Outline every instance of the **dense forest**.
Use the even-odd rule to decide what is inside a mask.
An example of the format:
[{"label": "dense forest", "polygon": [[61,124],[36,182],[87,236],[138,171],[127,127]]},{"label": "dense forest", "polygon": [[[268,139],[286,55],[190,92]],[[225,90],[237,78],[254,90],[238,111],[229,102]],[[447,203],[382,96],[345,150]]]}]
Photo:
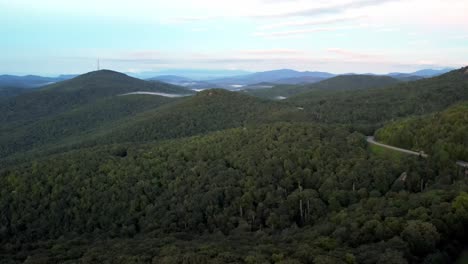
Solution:
[{"label": "dense forest", "polygon": [[129,77],[123,74],[105,70],[79,76],[73,79],[36,89],[11,98],[0,99],[0,144],[0,159],[15,153],[22,156],[24,151],[66,144],[79,141],[96,132],[99,128],[107,125],[111,127],[110,123],[150,110],[154,110],[163,105],[169,103],[177,102],[179,98],[171,98],[159,96],[131,95],[120,96],[124,93],[139,91],[145,91],[182,94],[189,94],[194,93],[178,86],[156,82],[148,82]]},{"label": "dense forest", "polygon": [[0,86],[0,101],[4,100],[9,97],[13,97],[23,93],[27,91],[26,89],[17,87],[4,86]]},{"label": "dense forest", "polygon": [[288,119],[294,119],[298,114],[302,115],[302,111],[294,107],[241,94],[224,90],[217,89],[201,92],[195,96],[177,99],[158,96],[132,95],[107,97],[90,104],[86,104],[68,111],[18,127],[5,125],[3,136],[0,136],[0,157],[16,158],[22,156],[29,158],[24,152],[30,150],[34,152],[52,151],[57,148],[61,150],[65,149],[102,144],[126,142],[138,142],[167,139],[185,137],[228,128],[241,127],[248,124],[257,123],[266,123]]},{"label": "dense forest", "polygon": [[[468,179],[457,172],[454,162],[467,156],[468,76],[465,69],[460,69],[438,77],[388,86],[341,91],[326,89],[300,94],[283,101],[274,101],[217,89],[204,91],[192,96],[181,98],[141,95],[118,96],[130,91],[155,91],[173,93],[187,93],[184,88],[162,83],[151,84],[109,71],[93,72],[73,79],[0,101],[0,108],[6,111],[0,129],[0,263],[343,263],[452,263],[468,245]],[[428,152],[429,158],[394,153],[390,150],[373,148],[366,143],[366,136],[375,133],[378,140],[393,145]],[[49,99],[50,103],[34,105]]]},{"label": "dense forest", "polygon": [[0,157],[8,156],[9,154],[16,153],[35,148],[44,148],[49,145],[55,146],[61,144],[78,140],[96,132],[100,128],[126,117],[132,117],[139,113],[152,109],[156,109],[162,105],[176,101],[176,100],[169,98],[157,96],[130,95],[128,96],[116,96],[95,101],[91,104],[86,104],[58,114],[19,126],[5,126],[0,129]]},{"label": "dense forest", "polygon": [[376,133],[377,138],[382,141],[392,145],[410,149],[422,150],[441,162],[446,161],[461,160],[468,161],[468,103],[465,102],[460,104],[453,106],[442,112],[427,116],[415,117],[393,122],[378,130]]},{"label": "dense forest", "polygon": [[[137,263],[156,262],[162,257],[169,263],[178,263],[185,260],[191,263],[203,263],[228,257],[236,261],[312,261],[316,263],[371,263],[384,256],[391,263],[404,260],[417,261],[431,259],[450,260],[450,250],[455,250],[462,241],[463,226],[459,226],[468,208],[463,179],[442,177],[424,161],[416,157],[394,162],[374,156],[367,151],[364,137],[341,128],[327,127],[304,124],[280,124],[233,129],[204,136],[143,146],[119,145],[80,150],[29,163],[4,171],[0,177],[1,189],[0,207],[4,256],[21,259],[22,254],[38,253],[28,258],[56,262],[77,259],[92,261],[93,257],[123,259]],[[234,236],[241,247],[250,245],[249,234],[271,241],[260,247],[262,254],[248,256],[227,250],[221,246],[197,249],[198,244],[188,245],[194,248],[175,256],[167,253],[167,247],[152,240],[157,237],[169,239],[174,234],[202,239],[215,233],[219,238]],[[157,244],[150,256],[128,253],[131,249],[119,244],[119,239],[127,239],[135,236],[140,237],[137,241]],[[74,252],[64,236],[77,238],[79,246]],[[124,253],[105,253],[110,247],[125,247]],[[455,180],[457,187],[448,192],[437,191],[444,186],[450,187]],[[89,239],[98,245],[96,249],[84,245]],[[21,246],[35,240],[30,252]],[[108,239],[117,239],[116,245],[103,243]],[[421,182],[432,187],[421,190]],[[399,176],[403,173],[409,175],[405,180]],[[290,244],[283,249],[276,244]]]},{"label": "dense forest", "polygon": [[284,100],[292,104],[303,107],[309,121],[325,123],[336,123],[347,124],[364,133],[371,134],[387,122],[401,118],[416,115],[422,115],[442,111],[453,104],[468,100],[468,75],[465,67],[437,77],[409,82],[400,83],[391,87],[380,89],[368,89],[352,91],[314,91],[298,95]]}]

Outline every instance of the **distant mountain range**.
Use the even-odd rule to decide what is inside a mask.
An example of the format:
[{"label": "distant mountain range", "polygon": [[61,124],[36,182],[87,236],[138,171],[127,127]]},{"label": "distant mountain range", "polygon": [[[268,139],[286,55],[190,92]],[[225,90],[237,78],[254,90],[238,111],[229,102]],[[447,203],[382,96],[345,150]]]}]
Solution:
[{"label": "distant mountain range", "polygon": [[61,75],[57,77],[45,77],[33,75],[20,76],[10,75],[0,75],[0,87],[10,87],[33,88],[38,87],[61,81],[63,81],[78,76],[76,75]]},{"label": "distant mountain range", "polygon": [[437,76],[451,71],[455,69],[453,68],[446,68],[438,70],[430,69],[425,69],[410,73],[403,73],[397,72],[386,74],[393,77],[396,76],[406,75],[409,76],[418,76],[425,77],[425,78]]},{"label": "distant mountain range", "polygon": [[[280,69],[282,70],[277,70],[261,72],[215,79],[199,80],[191,79],[186,76],[170,75],[163,75],[150,78],[150,80],[156,80],[182,86],[188,87],[193,89],[208,88],[223,88],[231,90],[237,90],[254,87],[261,87],[260,83],[267,83],[272,85],[283,84],[308,84],[315,83],[340,75],[326,72],[314,72],[306,71],[302,72],[288,69]],[[454,69],[446,68],[440,70],[426,69],[410,73],[403,73],[397,72],[381,75],[382,76],[388,76],[403,81],[412,81],[425,78],[434,77],[448,72]],[[357,75],[353,73],[341,74],[342,75]],[[369,75],[378,75],[376,74],[366,74]]]},{"label": "distant mountain range", "polygon": [[241,70],[214,70],[192,69],[171,69],[173,70],[153,71],[141,72],[135,73],[127,72],[126,74],[133,77],[143,79],[148,79],[152,78],[156,76],[179,76],[193,80],[200,81],[235,76],[251,74],[252,72],[245,71]]},{"label": "distant mountain range", "polygon": [[[327,72],[309,71],[302,72],[288,69],[252,73],[244,71],[234,70],[171,70],[156,72],[128,73],[128,75],[142,79],[153,81],[158,81],[181,86],[191,89],[198,90],[213,88],[222,88],[230,90],[236,90],[245,89],[246,86],[253,87],[262,87],[261,83],[267,83],[272,85],[283,84],[307,84],[316,83],[339,75]],[[6,75],[0,75],[0,87],[10,87],[33,88],[42,86],[76,77],[76,75],[61,75],[57,77],[45,77],[33,75],[22,76]],[[409,81],[438,76],[454,69],[448,68],[438,70],[430,69],[425,69],[410,73],[393,72],[385,75],[403,81]],[[352,75],[355,73],[339,74],[342,75]],[[367,74],[370,75],[378,75],[376,74]]]}]

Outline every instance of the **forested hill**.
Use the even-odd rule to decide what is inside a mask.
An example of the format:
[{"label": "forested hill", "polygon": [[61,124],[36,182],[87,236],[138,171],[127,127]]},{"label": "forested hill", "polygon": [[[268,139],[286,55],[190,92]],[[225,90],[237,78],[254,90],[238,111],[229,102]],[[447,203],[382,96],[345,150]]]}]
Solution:
[{"label": "forested hill", "polygon": [[246,92],[252,95],[264,98],[275,99],[282,97],[288,97],[312,91],[321,90],[341,90],[339,91],[375,88],[379,88],[389,86],[398,83],[398,80],[388,76],[364,75],[341,75],[312,84],[304,85],[279,85],[271,88],[263,89],[247,90]]},{"label": "forested hill", "polygon": [[264,123],[285,120],[289,116],[303,113],[296,107],[253,97],[239,93],[218,89],[213,89],[200,92],[194,96],[185,98],[177,103],[171,104],[155,110],[146,112],[127,120],[123,120],[111,130],[104,131],[103,135],[98,138],[96,142],[138,142],[183,137],[201,134],[213,131],[221,130],[229,128],[242,127],[251,124]]},{"label": "forested hill", "polygon": [[0,158],[5,158],[12,155],[16,157],[24,156],[24,151],[32,150],[40,153],[54,149],[85,146],[109,143],[134,142],[140,142],[185,137],[229,128],[242,127],[251,124],[293,120],[297,115],[302,115],[302,111],[293,106],[278,103],[220,89],[204,91],[190,97],[175,99],[156,96],[145,96],[139,95],[110,97],[60,114],[18,127],[4,129],[5,133],[0,136]]},{"label": "forested hill", "polygon": [[409,149],[422,150],[430,155],[439,162],[453,162],[457,160],[461,160],[468,161],[468,102],[464,102],[448,109],[442,112],[426,116],[410,118],[403,120],[393,122],[380,129],[376,133],[377,139],[388,144]]},{"label": "forested hill", "polygon": [[341,75],[320,82],[313,85],[313,89],[322,90],[355,90],[373,88],[379,88],[399,83],[397,79],[387,76],[369,75]]},{"label": "forested hill", "polygon": [[178,101],[178,99],[152,95],[137,95],[119,96],[125,93],[140,91],[146,91],[162,93],[168,93],[189,94],[194,93],[181,87],[157,82],[149,82],[133,78],[121,73],[105,70],[85,74],[69,80],[24,93],[17,96],[1,100],[0,109],[0,160],[14,154],[21,156],[25,151],[38,150],[79,142],[83,139],[93,135],[99,130],[104,127],[111,129],[111,123],[137,114],[149,110],[153,110],[164,104]]},{"label": "forested hill", "polygon": [[[346,129],[302,124],[275,124],[233,129],[203,136],[157,144],[118,145],[79,150],[11,168],[0,173],[0,257],[13,263],[25,261],[35,263],[97,263],[103,261],[126,263],[380,263],[417,263],[437,259],[447,263],[453,260],[451,252],[457,252],[464,237],[463,224],[467,219],[467,195],[448,185],[451,191],[430,189],[441,180],[428,169],[424,161],[414,157],[395,162],[368,154],[363,135],[351,134]],[[431,182],[426,191],[420,193],[420,181]],[[401,172],[406,172],[408,177],[400,181]],[[456,188],[462,188],[463,182],[459,181]]]},{"label": "forested hill", "polygon": [[130,77],[124,74],[107,70],[101,70],[82,75],[66,81],[60,82],[40,88],[31,92],[25,93],[5,101],[0,104],[0,121],[2,125],[11,122],[19,123],[26,122],[42,117],[72,109],[74,107],[88,104],[100,99],[111,96],[116,96],[120,94],[139,91],[143,91],[184,94],[193,93],[181,87],[159,82],[149,82]]},{"label": "forested hill", "polygon": [[462,68],[434,78],[402,83],[386,88],[349,91],[315,91],[294,96],[285,101],[304,108],[304,112],[308,115],[308,120],[317,122],[349,124],[366,133],[371,133],[377,128],[389,121],[414,115],[422,115],[443,110],[451,105],[468,99],[468,68]]},{"label": "forested hill", "polygon": [[171,93],[175,94],[188,92],[188,90],[183,87],[160,82],[150,82],[128,76],[122,73],[109,70],[100,70],[87,73],[66,81],[43,87],[42,90],[57,90],[70,92],[75,91],[100,97],[125,93],[139,91],[149,91],[165,93]]},{"label": "forested hill", "polygon": [[41,151],[74,143],[80,142],[85,139],[93,136],[102,129],[112,129],[113,123],[126,118],[131,118],[136,115],[145,111],[154,110],[163,105],[178,101],[176,99],[158,96],[138,95],[130,96],[114,96],[101,99],[85,105],[75,107],[70,110],[40,118],[37,120],[18,125],[14,124],[9,126],[5,124],[0,127],[0,160],[14,154],[18,157],[26,158],[25,152],[32,150]]}]

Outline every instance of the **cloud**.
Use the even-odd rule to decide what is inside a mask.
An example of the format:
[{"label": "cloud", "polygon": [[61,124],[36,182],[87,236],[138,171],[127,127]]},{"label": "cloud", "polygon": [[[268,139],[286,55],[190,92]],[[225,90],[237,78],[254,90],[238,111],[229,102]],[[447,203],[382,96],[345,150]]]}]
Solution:
[{"label": "cloud", "polygon": [[358,24],[360,25],[355,25],[335,27],[326,27],[318,28],[302,29],[290,30],[270,32],[254,32],[253,36],[269,38],[273,38],[296,37],[302,37],[312,33],[323,32],[338,31],[355,29],[362,28],[367,28],[370,26],[367,24]]},{"label": "cloud", "polygon": [[358,52],[346,49],[338,48],[329,48],[325,50],[330,54],[340,56],[336,59],[339,59],[349,61],[361,61],[372,62],[376,63],[389,62],[389,59],[384,56],[383,54],[369,53]]},{"label": "cloud", "polygon": [[302,54],[303,52],[298,50],[290,49],[265,49],[263,50],[242,50],[239,52],[243,54],[254,55],[277,55],[275,56],[282,55],[295,55]]},{"label": "cloud", "polygon": [[322,32],[327,31],[333,31],[338,29],[336,28],[316,28],[312,29],[306,29],[292,30],[273,32],[257,32],[253,34],[254,36],[261,37],[273,38],[278,37],[300,36],[306,35],[310,33]]},{"label": "cloud", "polygon": [[[299,0],[297,1],[275,0],[264,1],[246,0],[239,0],[232,3],[227,3],[225,9],[211,10],[218,13],[214,15],[172,17],[162,20],[163,23],[190,23],[200,21],[214,20],[227,17],[236,18],[259,19],[273,19],[284,18],[307,17],[312,17],[329,14],[338,14],[343,13],[349,10],[353,10],[368,7],[376,6],[392,2],[400,2],[403,0],[362,0],[332,1],[324,5]],[[265,29],[287,26],[302,26],[328,24],[356,20],[364,17],[364,14],[360,16],[337,18],[319,21],[288,22],[275,24],[269,26],[265,26]],[[242,6],[249,6],[252,8],[238,8]],[[223,17],[218,14],[223,12]]]},{"label": "cloud", "polygon": [[468,35],[460,35],[456,36],[453,36],[449,37],[450,39],[459,40],[463,40],[468,39]]},{"label": "cloud", "polygon": [[[128,71],[128,69],[135,69],[132,71],[152,71],[168,69],[242,69],[252,71],[259,71],[286,68],[301,70],[316,70],[334,72],[368,72],[381,73],[395,71],[412,71],[423,68],[430,67],[452,66],[456,67],[464,65],[458,56],[450,59],[441,55],[439,57],[432,55],[427,56],[410,54],[402,57],[396,57],[392,54],[387,54],[386,50],[369,51],[355,50],[334,47],[326,49],[311,51],[307,50],[275,48],[269,49],[226,50],[215,52],[210,51],[206,53],[182,51],[175,53],[160,50],[108,51],[102,51],[101,64],[103,68],[121,71]],[[94,70],[96,56],[88,57],[73,57],[67,58],[67,64],[63,65],[63,57],[59,61],[49,58],[49,65],[60,65],[61,72],[76,72]],[[456,54],[467,54],[467,49],[461,50]]]},{"label": "cloud", "polygon": [[343,17],[339,17],[324,19],[316,20],[300,21],[296,21],[284,22],[267,25],[265,25],[258,28],[261,30],[266,30],[279,28],[286,27],[296,27],[309,26],[322,25],[339,23],[344,22],[349,22],[358,20],[367,17],[363,15],[359,15],[361,16]]},{"label": "cloud", "polygon": [[350,1],[343,3],[326,6],[309,8],[298,10],[296,11],[264,15],[260,15],[257,17],[272,17],[276,18],[285,17],[301,17],[314,16],[326,14],[341,13],[351,9],[356,9],[373,6],[380,5],[385,3],[394,2],[398,2],[402,0],[360,0],[358,1]]},{"label": "cloud", "polygon": [[397,32],[401,30],[398,28],[392,28],[384,27],[382,28],[376,28],[376,31],[379,32]]},{"label": "cloud", "polygon": [[422,60],[415,62],[420,65],[428,65],[432,66],[437,65],[437,62],[436,61],[428,60]]}]

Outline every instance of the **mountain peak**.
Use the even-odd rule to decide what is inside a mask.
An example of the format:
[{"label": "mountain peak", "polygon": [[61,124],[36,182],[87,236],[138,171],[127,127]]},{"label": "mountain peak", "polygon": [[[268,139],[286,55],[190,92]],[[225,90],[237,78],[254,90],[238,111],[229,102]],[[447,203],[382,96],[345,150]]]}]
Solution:
[{"label": "mountain peak", "polygon": [[131,78],[133,78],[125,74],[115,71],[105,69],[101,69],[103,70],[92,71],[84,74],[80,76],[82,77],[89,76],[89,77],[94,76],[92,77],[99,76],[125,76]]}]

